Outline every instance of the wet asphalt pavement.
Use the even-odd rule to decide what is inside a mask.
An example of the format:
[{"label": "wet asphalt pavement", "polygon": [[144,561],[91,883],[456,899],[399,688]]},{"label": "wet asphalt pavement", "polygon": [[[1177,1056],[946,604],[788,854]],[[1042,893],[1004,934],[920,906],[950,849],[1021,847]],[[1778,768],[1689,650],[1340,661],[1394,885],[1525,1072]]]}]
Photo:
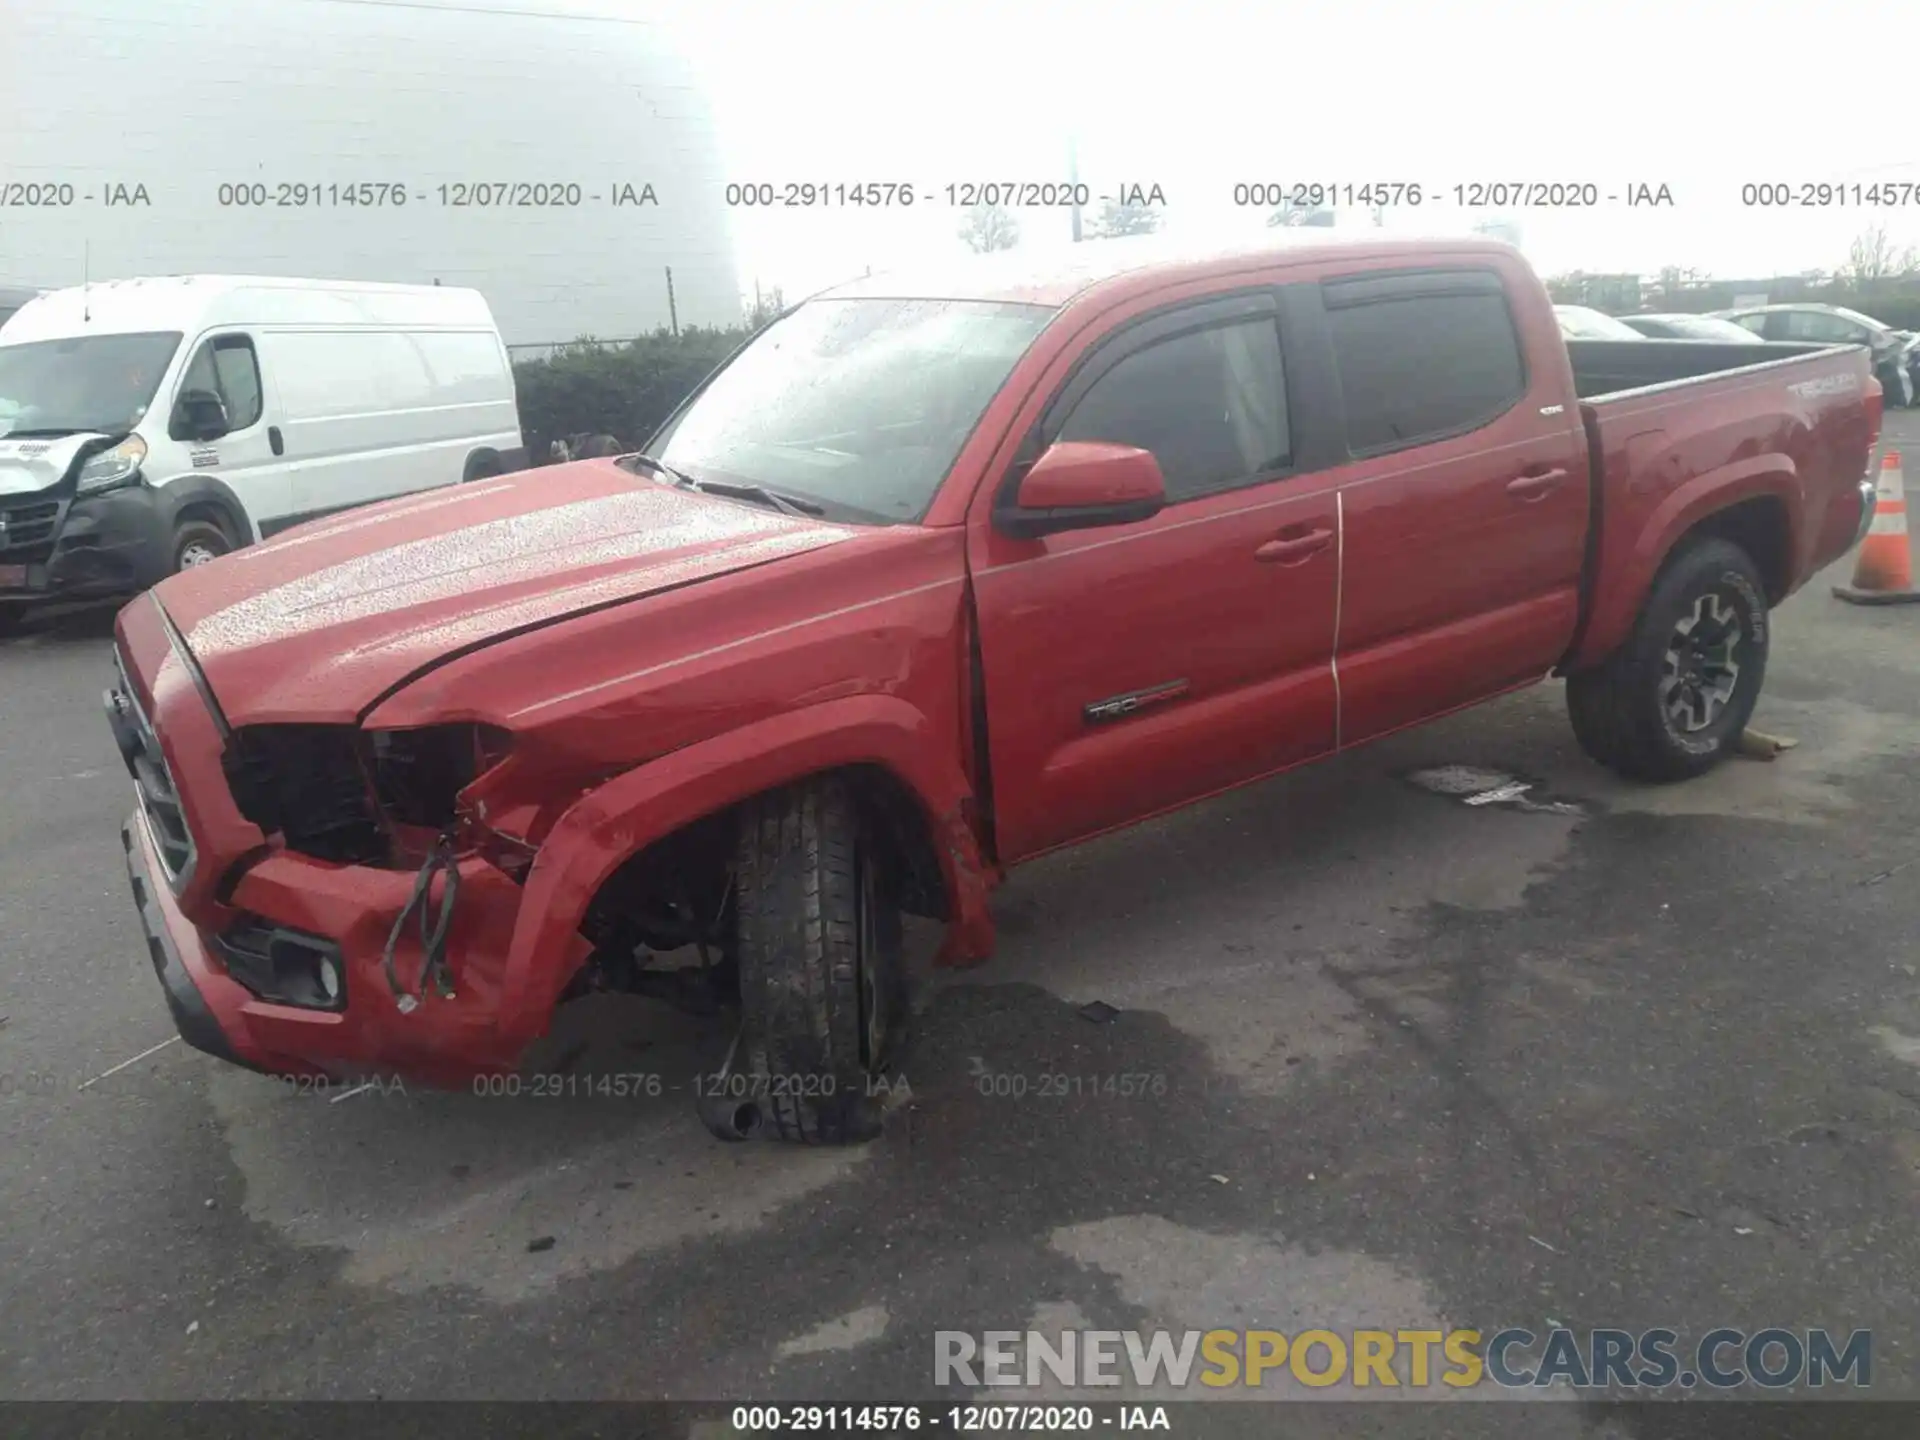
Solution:
[{"label": "wet asphalt pavement", "polygon": [[[0,1397],[13,1398],[928,1398],[936,1329],[1441,1326],[1872,1329],[1874,1394],[1920,1398],[1920,724],[1920,607],[1858,610],[1828,596],[1826,575],[1781,609],[1757,726],[1801,741],[1774,763],[1736,761],[1693,784],[1653,790],[1619,783],[1580,756],[1551,684],[1031,867],[999,895],[1002,955],[984,970],[928,978],[884,1138],[850,1153],[718,1145],[700,1131],[681,1085],[725,1037],[641,1003],[587,1002],[563,1023],[587,1048],[574,1073],[663,1077],[659,1097],[302,1092],[173,1045],[97,1080],[172,1034],[135,920],[116,833],[131,797],[98,707],[109,655],[108,616],[80,614],[0,646]],[[1407,773],[1448,763],[1514,774],[1568,809],[1467,805],[1409,784]],[[1575,1403],[1476,1412],[1457,1432],[1580,1436],[1653,1432]],[[1291,1409],[1286,1434],[1389,1433],[1380,1411]],[[1920,460],[1920,418],[1888,424]]]}]

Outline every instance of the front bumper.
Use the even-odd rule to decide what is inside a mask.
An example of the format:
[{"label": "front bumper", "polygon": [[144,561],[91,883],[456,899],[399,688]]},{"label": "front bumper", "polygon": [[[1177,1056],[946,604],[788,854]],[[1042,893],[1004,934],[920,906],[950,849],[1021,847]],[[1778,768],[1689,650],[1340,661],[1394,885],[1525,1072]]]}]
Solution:
[{"label": "front bumper", "polygon": [[[453,998],[430,995],[417,1009],[403,1013],[387,985],[384,946],[414,881],[408,874],[326,864],[282,852],[260,860],[235,885],[231,910],[336,942],[343,963],[345,1004],[335,1010],[263,1001],[227,971],[214,942],[218,932],[203,931],[184,913],[167,883],[147,817],[137,809],[122,829],[129,874],[150,955],[181,1038],[208,1054],[264,1073],[326,1077],[341,1081],[393,1075],[425,1086],[460,1087],[483,1075],[511,1072],[545,1020],[529,1035],[498,1015],[501,978],[521,892],[513,882],[482,860],[462,862],[460,903],[447,948],[456,980]],[[409,924],[396,953],[397,971],[410,988],[421,967],[416,927]]]},{"label": "front bumper", "polygon": [[[108,598],[135,594],[164,578],[172,569],[171,530],[158,494],[142,485],[71,500],[0,496],[0,508],[8,517],[7,533],[17,540],[0,550],[0,602]],[[45,509],[54,506],[49,534]]]},{"label": "front bumper", "polygon": [[163,881],[157,880],[158,870],[144,816],[137,812],[122,826],[121,835],[133,896],[151,960],[180,1037],[190,1045],[216,1058],[256,1069],[261,1068],[255,1060],[238,1052],[220,1026],[188,967],[175,935],[190,930],[171,903],[172,897]]}]

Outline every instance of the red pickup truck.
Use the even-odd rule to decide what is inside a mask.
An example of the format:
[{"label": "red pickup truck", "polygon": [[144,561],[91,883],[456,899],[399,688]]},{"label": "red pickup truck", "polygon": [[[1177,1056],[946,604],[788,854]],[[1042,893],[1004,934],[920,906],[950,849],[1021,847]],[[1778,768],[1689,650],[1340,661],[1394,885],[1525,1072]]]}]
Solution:
[{"label": "red pickup truck", "polygon": [[1180,260],[1149,239],[1077,246],[1050,269],[1004,255],[935,274],[873,278],[808,301],[757,334],[690,396],[643,451],[449,487],[321,520],[165,581],[120,613],[109,719],[138,791],[123,839],[152,958],[182,1036],[202,1050],[263,1071],[343,1078],[380,1074],[455,1086],[514,1070],[564,999],[610,987],[740,1016],[703,1112],[715,1133],[833,1142],[871,1133],[873,1078],[896,1052],[905,1017],[901,913],[945,921],[940,964],[971,965],[992,952],[989,894],[1008,866],[1559,674],[1579,741],[1598,761],[1646,782],[1691,777],[1723,757],[1755,706],[1769,649],[1768,611],[1864,534],[1881,400],[1863,348],[1562,340],[1546,290],[1513,249],[1487,240],[1353,242],[1304,232],[1290,245]]}]

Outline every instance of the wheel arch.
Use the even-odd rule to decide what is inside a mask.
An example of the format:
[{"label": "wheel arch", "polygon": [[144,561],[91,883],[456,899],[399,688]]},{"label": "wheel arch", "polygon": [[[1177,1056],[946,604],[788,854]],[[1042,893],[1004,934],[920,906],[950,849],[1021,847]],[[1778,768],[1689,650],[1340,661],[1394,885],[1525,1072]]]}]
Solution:
[{"label": "wheel arch", "polygon": [[189,520],[204,519],[219,524],[238,547],[253,543],[257,536],[250,516],[237,494],[221,480],[212,475],[194,474],[167,482],[163,489],[167,504],[167,526],[170,533]]},{"label": "wheel arch", "polygon": [[1722,538],[1746,550],[1761,573],[1769,606],[1784,600],[1795,589],[1803,531],[1800,488],[1792,470],[1779,468],[1776,457],[1757,457],[1754,461],[1705,475],[1667,497],[1640,529],[1636,543],[1614,563],[1602,556],[1603,571],[1615,566],[1617,573],[1601,584],[1591,619],[1568,669],[1584,669],[1600,662],[1626,641],[1641,610],[1667,566],[1690,545],[1704,538]]},{"label": "wheel arch", "polygon": [[770,718],[641,764],[581,797],[554,823],[528,876],[505,973],[501,1024],[537,1033],[567,982],[581,924],[607,884],[637,858],[761,795],[819,776],[838,773],[849,778],[862,808],[900,847],[906,863],[904,908],[948,921],[941,963],[958,964],[986,958],[994,943],[985,900],[989,883],[973,827],[972,791],[956,759],[940,752],[927,719],[904,699],[861,695]]},{"label": "wheel arch", "polygon": [[482,446],[470,452],[463,463],[462,478],[463,483],[483,478],[490,478],[506,473],[507,467],[505,457],[497,449]]}]

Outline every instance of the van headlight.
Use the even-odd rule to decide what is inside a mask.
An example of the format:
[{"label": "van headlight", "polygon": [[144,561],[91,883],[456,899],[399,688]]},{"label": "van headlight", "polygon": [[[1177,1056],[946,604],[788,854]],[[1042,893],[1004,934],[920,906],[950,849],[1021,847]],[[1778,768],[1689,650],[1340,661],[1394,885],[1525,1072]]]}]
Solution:
[{"label": "van headlight", "polygon": [[96,494],[139,482],[141,465],[149,452],[146,442],[137,435],[129,435],[113,447],[94,456],[84,464],[78,475],[76,490],[77,495]]}]

